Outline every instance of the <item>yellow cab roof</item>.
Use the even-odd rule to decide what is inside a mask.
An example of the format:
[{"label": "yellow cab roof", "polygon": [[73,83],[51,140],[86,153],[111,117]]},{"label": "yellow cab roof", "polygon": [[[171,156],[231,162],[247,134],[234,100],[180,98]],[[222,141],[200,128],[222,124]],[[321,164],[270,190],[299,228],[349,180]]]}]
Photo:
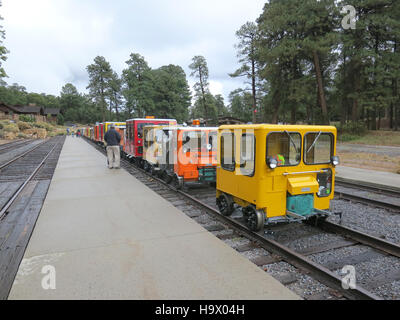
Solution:
[{"label": "yellow cab roof", "polygon": [[255,130],[278,131],[294,131],[303,132],[314,131],[335,132],[335,134],[337,130],[335,126],[319,125],[287,125],[265,124],[238,124],[240,125],[234,124],[236,125],[222,125],[218,128],[219,130],[238,129],[251,129]]}]

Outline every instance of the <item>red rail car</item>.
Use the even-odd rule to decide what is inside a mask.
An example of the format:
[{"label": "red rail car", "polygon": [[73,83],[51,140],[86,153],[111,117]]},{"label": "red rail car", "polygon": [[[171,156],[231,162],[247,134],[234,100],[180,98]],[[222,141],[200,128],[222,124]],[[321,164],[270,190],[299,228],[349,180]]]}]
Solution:
[{"label": "red rail car", "polygon": [[140,165],[142,161],[143,153],[143,127],[149,125],[170,125],[172,126],[177,124],[177,121],[174,119],[165,119],[143,118],[137,118],[135,119],[130,119],[126,121],[126,137],[125,152],[129,158],[131,158]]}]

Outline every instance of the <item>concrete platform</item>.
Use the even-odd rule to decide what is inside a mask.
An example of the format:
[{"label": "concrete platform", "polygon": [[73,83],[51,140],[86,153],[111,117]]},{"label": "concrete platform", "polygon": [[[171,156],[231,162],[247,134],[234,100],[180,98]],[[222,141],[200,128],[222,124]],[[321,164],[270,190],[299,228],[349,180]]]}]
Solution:
[{"label": "concrete platform", "polygon": [[[8,299],[299,299],[299,297],[252,263],[203,228],[154,192],[149,189],[125,171],[106,169],[106,158],[81,139],[67,137],[48,194]],[[49,284],[50,275],[54,274],[44,266],[54,266],[56,289],[43,289],[42,282]]]},{"label": "concrete platform", "polygon": [[400,175],[398,174],[387,172],[370,170],[358,168],[343,166],[338,166],[336,169],[336,177],[346,180],[358,181],[363,182],[368,184],[372,184],[386,186],[400,190]]}]

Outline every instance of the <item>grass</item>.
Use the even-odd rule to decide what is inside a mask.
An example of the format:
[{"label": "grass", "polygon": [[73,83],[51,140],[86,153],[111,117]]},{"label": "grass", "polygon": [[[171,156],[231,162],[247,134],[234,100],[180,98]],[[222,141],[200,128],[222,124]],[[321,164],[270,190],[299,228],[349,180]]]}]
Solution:
[{"label": "grass", "polygon": [[346,134],[339,135],[338,140],[343,143],[350,143],[370,145],[391,146],[400,146],[400,132],[392,131],[368,131],[366,135],[361,136]]}]

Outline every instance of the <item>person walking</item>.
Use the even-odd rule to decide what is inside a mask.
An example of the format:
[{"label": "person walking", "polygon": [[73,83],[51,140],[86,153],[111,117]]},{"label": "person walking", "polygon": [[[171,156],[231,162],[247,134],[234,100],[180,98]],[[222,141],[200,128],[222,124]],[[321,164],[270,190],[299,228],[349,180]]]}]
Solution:
[{"label": "person walking", "polygon": [[119,146],[121,138],[120,134],[115,130],[115,126],[111,125],[109,130],[105,133],[104,139],[107,144],[107,151],[108,165],[109,169],[114,169],[112,168],[119,169],[120,167],[120,148]]}]

